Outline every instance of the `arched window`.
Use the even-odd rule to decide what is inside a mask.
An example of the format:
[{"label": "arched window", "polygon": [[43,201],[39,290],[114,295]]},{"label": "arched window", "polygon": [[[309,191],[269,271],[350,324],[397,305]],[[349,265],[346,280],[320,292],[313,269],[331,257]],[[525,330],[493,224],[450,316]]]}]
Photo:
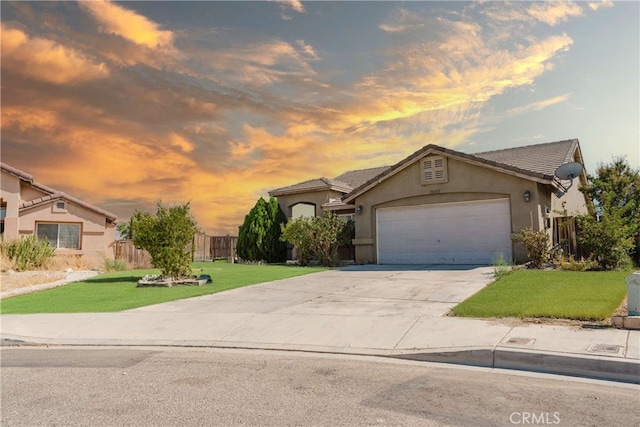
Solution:
[{"label": "arched window", "polygon": [[292,206],[292,218],[297,218],[301,217],[310,218],[315,217],[315,205],[308,203],[298,203]]}]

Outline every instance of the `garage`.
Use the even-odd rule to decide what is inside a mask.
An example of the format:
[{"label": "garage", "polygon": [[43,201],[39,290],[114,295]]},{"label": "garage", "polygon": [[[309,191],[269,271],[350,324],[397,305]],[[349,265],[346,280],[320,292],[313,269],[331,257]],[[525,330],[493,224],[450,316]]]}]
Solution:
[{"label": "garage", "polygon": [[511,224],[510,206],[508,198],[470,202],[386,208],[376,209],[377,249],[378,264],[490,264],[501,256],[508,260],[512,260]]}]

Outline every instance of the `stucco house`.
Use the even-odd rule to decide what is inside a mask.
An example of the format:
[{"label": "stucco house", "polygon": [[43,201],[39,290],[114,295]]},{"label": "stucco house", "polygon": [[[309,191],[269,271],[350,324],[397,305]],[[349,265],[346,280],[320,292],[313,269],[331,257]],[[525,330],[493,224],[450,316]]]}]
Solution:
[{"label": "stucco house", "polygon": [[35,234],[39,237],[47,237],[51,245],[56,248],[56,254],[76,255],[92,261],[100,261],[102,256],[113,258],[112,246],[115,234],[116,215],[35,181],[32,175],[1,162],[1,171],[0,230],[4,240],[12,240],[25,235]]},{"label": "stucco house", "polygon": [[576,251],[574,215],[587,212],[587,199],[578,189],[579,185],[587,183],[587,177],[584,169],[569,189],[570,181],[561,181],[553,174],[558,167],[571,162],[583,163],[579,140],[562,141],[470,154],[430,144],[392,166],[345,172],[334,179],[320,178],[273,190],[268,193],[276,197],[281,208],[288,218],[317,215],[329,210],[354,219],[356,231],[355,246],[355,261],[361,263],[396,264],[490,264],[500,258],[524,263],[527,257],[523,247],[513,239],[525,227],[546,231],[552,243],[571,253]]}]

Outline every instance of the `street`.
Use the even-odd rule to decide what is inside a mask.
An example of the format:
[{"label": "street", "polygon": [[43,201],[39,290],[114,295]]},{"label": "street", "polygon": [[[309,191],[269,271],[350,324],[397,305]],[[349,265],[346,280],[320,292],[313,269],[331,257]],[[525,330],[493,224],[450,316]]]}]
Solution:
[{"label": "street", "polygon": [[367,357],[310,354],[306,353],[184,348],[44,347],[4,347],[0,350],[2,390],[1,425],[6,427],[43,425],[86,426],[224,426],[341,425],[464,426],[515,425],[612,426],[635,425],[638,418],[638,386],[564,377]]}]

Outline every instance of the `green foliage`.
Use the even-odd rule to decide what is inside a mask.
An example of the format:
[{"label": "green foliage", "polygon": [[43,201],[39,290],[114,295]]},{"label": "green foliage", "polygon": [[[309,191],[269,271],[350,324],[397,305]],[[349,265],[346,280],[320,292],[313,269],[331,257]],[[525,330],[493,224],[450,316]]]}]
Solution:
[{"label": "green foliage", "polygon": [[44,266],[48,260],[52,258],[55,252],[55,248],[51,247],[47,238],[40,240],[33,234],[10,241],[4,241],[0,242],[0,252],[20,270],[25,270],[37,268]]},{"label": "green foliage", "polygon": [[505,259],[501,254],[493,262],[494,269],[494,273],[496,280],[498,280],[506,276],[513,271],[513,267],[511,263]]},{"label": "green foliage", "polygon": [[313,231],[310,225],[311,219],[300,217],[298,218],[292,219],[285,225],[281,225],[281,239],[295,246],[297,253],[298,263],[301,265],[307,265],[314,255],[313,246]]},{"label": "green foliage", "polygon": [[521,242],[527,253],[532,268],[541,268],[545,262],[548,261],[550,252],[549,247],[549,237],[545,231],[535,231],[531,228],[526,228],[521,230],[517,237],[517,241]]},{"label": "green foliage", "polygon": [[567,257],[558,257],[554,259],[554,263],[560,270],[571,271],[578,271],[597,270],[600,266],[598,262],[591,257],[584,259],[576,260],[572,254]]},{"label": "green foliage", "polygon": [[128,240],[132,239],[131,228],[131,221],[126,221],[124,222],[119,222],[116,226],[116,228],[120,235],[122,239],[126,239]]},{"label": "green foliage", "polygon": [[239,236],[237,246],[238,256],[243,259],[253,261],[258,261],[265,260],[270,263],[286,261],[286,244],[280,239],[281,233],[281,224],[286,224],[286,218],[279,206],[275,198],[271,197],[267,203],[263,198],[259,198],[256,204],[246,216],[242,225],[239,229]]},{"label": "green foliage", "polygon": [[637,233],[637,226],[629,220],[628,213],[633,207],[633,202],[628,202],[624,207],[619,207],[613,204],[613,195],[602,195],[600,208],[604,212],[599,222],[595,216],[588,214],[576,216],[576,221],[579,231],[577,237],[578,241],[595,259],[603,269],[608,270],[626,268],[630,262],[629,254],[634,247]]},{"label": "green foliage", "polygon": [[296,247],[298,254],[298,262],[302,265],[306,265],[310,259],[317,258],[324,266],[333,266],[337,264],[338,260],[338,247],[342,244],[350,244],[352,238],[354,233],[354,227],[352,222],[346,222],[341,219],[333,212],[328,212],[321,216],[309,219],[299,218],[290,221],[287,225],[282,227],[282,239],[292,244]]},{"label": "green foliage", "polygon": [[[590,213],[595,218],[591,221],[583,217],[582,225],[588,228],[582,241],[590,248],[596,248],[594,254],[600,260],[604,254],[604,249],[596,240],[598,231],[604,231],[607,244],[613,244],[613,253],[611,257],[605,256],[605,268],[610,268],[625,262],[629,258],[621,253],[623,249],[628,256],[635,251],[636,259],[640,263],[640,171],[631,167],[624,157],[617,157],[609,164],[598,164],[597,176],[589,176],[589,184],[579,189],[595,203]],[[617,232],[613,230],[603,230],[608,226],[614,227],[621,221],[625,224],[624,230]],[[595,219],[601,217],[605,222],[599,226],[595,225]],[[629,247],[628,242],[629,238],[636,241]],[[614,218],[606,220],[610,216]]]},{"label": "green foliage", "polygon": [[151,257],[153,265],[161,270],[161,274],[166,277],[185,277],[191,275],[191,255],[187,250],[187,245],[191,243],[197,231],[196,223],[190,212],[190,203],[172,206],[167,208],[158,203],[156,215],[140,211],[135,212],[131,221],[131,230],[133,234],[133,242],[136,246],[147,250]]}]

